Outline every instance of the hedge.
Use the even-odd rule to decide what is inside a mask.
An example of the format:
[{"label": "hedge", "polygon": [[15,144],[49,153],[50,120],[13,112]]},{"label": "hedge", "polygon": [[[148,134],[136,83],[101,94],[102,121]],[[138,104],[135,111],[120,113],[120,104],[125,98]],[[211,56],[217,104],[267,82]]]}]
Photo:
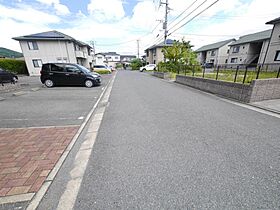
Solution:
[{"label": "hedge", "polygon": [[28,75],[28,71],[24,60],[7,59],[0,59],[0,67],[1,67],[6,70],[12,72],[16,74],[23,74]]},{"label": "hedge", "polygon": [[94,72],[101,74],[109,74],[112,72],[109,70],[94,70]]}]

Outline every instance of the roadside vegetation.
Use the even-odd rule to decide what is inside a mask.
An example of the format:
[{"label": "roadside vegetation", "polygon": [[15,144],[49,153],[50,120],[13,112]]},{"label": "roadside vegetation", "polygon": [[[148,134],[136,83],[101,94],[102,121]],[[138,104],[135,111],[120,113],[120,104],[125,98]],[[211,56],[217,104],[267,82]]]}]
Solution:
[{"label": "roadside vegetation", "polygon": [[0,59],[0,67],[10,72],[17,74],[21,74],[28,75],[28,73],[26,65],[24,60],[7,59]]},{"label": "roadside vegetation", "polygon": [[[189,41],[174,41],[173,46],[164,47],[162,51],[167,61],[165,62],[160,62],[158,65],[157,70],[161,72],[169,72],[171,79],[175,79],[177,74],[198,77],[202,77],[210,79],[226,81],[231,82],[235,82],[249,84],[253,80],[257,78],[258,70],[257,68],[249,69],[247,71],[243,70],[238,70],[236,74],[236,69],[220,69],[217,73],[217,69],[213,69],[205,71],[204,67],[200,65],[196,58],[197,58],[196,53],[192,50],[192,46]],[[279,75],[279,71],[271,71],[268,69],[259,71],[258,79],[262,79],[275,78]]]},{"label": "roadside vegetation", "polygon": [[109,70],[102,70],[104,69],[100,70],[96,69],[98,70],[94,70],[94,72],[101,74],[109,74],[112,72]]},{"label": "roadside vegetation", "polygon": [[139,70],[140,68],[143,64],[142,60],[138,58],[132,60],[130,65],[132,70]]}]

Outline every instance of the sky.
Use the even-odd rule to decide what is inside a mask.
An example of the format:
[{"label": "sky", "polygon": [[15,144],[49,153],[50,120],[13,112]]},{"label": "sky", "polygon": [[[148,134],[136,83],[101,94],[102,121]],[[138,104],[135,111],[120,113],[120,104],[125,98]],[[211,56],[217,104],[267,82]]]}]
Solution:
[{"label": "sky", "polygon": [[[153,45],[162,42],[164,33],[163,26],[165,4],[159,4],[160,0],[0,0],[0,46],[21,52],[21,50],[18,42],[11,38],[14,37],[54,30],[62,32],[79,40],[90,44],[94,43],[96,52],[115,52],[123,54],[130,54],[137,55],[138,51],[137,39],[139,44],[139,51],[140,55],[144,55],[144,50]],[[192,43],[194,50],[204,45],[220,41],[238,37],[244,35],[272,28],[272,25],[264,24],[273,19],[280,17],[280,0],[275,0],[167,0],[169,10],[167,19],[168,23],[167,27],[169,38],[179,40],[183,39]],[[165,3],[166,0],[160,2]]]}]

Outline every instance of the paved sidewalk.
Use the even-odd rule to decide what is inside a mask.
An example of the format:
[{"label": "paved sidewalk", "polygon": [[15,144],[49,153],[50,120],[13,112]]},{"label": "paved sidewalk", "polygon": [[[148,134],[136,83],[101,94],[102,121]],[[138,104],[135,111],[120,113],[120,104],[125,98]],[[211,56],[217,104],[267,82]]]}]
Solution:
[{"label": "paved sidewalk", "polygon": [[263,109],[266,109],[270,111],[276,112],[280,114],[280,99],[275,99],[273,100],[268,100],[257,102],[252,103],[250,104],[258,107],[259,107]]},{"label": "paved sidewalk", "polygon": [[38,191],[42,185],[49,173],[54,167],[56,163],[78,130],[79,126],[70,126],[66,127],[56,127],[13,129],[0,129],[0,200],[2,196],[8,196],[27,193],[33,193]]}]

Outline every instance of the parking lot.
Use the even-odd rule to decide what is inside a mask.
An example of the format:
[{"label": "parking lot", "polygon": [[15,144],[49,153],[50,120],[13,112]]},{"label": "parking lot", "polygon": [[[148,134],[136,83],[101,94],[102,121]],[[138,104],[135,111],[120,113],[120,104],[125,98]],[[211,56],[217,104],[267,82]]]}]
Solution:
[{"label": "parking lot", "polygon": [[63,87],[45,88],[40,82],[38,77],[22,77],[19,82],[22,83],[23,90],[11,93],[0,93],[0,97],[5,98],[5,100],[0,101],[0,128],[17,128],[32,127],[53,126],[76,125],[80,125],[96,101],[102,90],[106,85],[111,77],[111,75],[103,75],[102,78],[103,81],[101,86],[91,88],[81,87]]}]

